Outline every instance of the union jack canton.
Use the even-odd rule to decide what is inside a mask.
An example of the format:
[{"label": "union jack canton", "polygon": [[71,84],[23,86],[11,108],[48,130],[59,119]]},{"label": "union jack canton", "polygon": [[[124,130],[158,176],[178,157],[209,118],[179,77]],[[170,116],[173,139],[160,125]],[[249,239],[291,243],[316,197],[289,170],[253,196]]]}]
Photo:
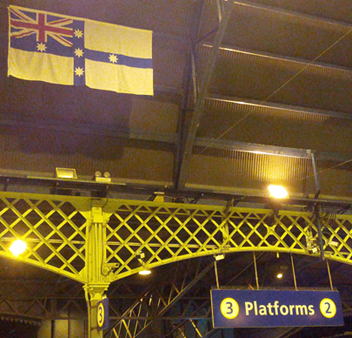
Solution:
[{"label": "union jack canton", "polygon": [[74,58],[74,73],[78,76],[74,76],[74,85],[85,85],[84,66],[84,60],[83,56],[84,50],[84,21],[74,19],[67,17],[57,16],[50,13],[40,12],[32,12],[17,8],[9,7],[10,19],[10,43],[12,48],[18,49],[30,52],[37,52],[63,56]]}]

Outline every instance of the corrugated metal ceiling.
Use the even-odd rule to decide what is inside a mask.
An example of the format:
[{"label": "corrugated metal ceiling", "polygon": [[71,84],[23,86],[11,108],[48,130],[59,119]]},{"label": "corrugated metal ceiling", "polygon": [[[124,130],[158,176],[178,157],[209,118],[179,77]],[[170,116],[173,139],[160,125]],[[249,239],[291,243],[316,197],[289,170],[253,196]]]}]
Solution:
[{"label": "corrugated metal ceiling", "polygon": [[[350,55],[352,51],[352,23],[347,21],[351,6],[350,1],[339,1],[338,5],[327,1],[288,1],[278,0],[234,1],[227,26],[222,20],[226,3],[213,0],[141,1],[119,1],[105,0],[100,4],[84,1],[17,1],[16,5],[153,30],[154,97],[150,98],[96,91],[88,88],[75,88],[6,78],[7,37],[7,7],[12,1],[2,1],[0,9],[1,21],[0,81],[1,89],[0,121],[2,125],[0,139],[1,156],[0,169],[4,173],[14,170],[21,172],[41,172],[43,176],[53,175],[56,166],[75,167],[83,178],[91,177],[97,169],[111,172],[113,182],[141,182],[162,187],[165,183],[172,186],[199,184],[204,189],[214,186],[224,190],[242,188],[262,190],[265,182],[285,180],[298,192],[302,191],[301,183],[294,184],[295,178],[311,173],[310,159],[297,158],[291,154],[309,149],[317,152],[319,170],[337,167],[330,171],[344,183],[349,176],[349,165],[339,165],[352,159],[351,116],[352,67]],[[339,188],[327,178],[321,191],[343,196],[349,195],[349,185]],[[262,151],[274,146],[287,157],[252,154],[256,147]],[[212,47],[220,37],[219,51]],[[307,193],[314,193],[314,185],[310,184]],[[209,84],[202,85],[210,77]]]}]

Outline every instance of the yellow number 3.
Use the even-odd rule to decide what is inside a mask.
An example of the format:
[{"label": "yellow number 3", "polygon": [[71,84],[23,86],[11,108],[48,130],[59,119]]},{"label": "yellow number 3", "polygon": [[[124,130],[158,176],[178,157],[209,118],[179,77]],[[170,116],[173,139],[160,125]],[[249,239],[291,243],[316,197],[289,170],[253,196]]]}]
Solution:
[{"label": "yellow number 3", "polygon": [[99,327],[102,327],[104,323],[105,315],[104,311],[104,307],[102,303],[100,303],[97,310],[97,322]]},{"label": "yellow number 3", "polygon": [[239,313],[239,306],[237,302],[232,298],[226,298],[221,302],[220,309],[220,310],[223,316],[228,319],[232,319],[236,318]]}]

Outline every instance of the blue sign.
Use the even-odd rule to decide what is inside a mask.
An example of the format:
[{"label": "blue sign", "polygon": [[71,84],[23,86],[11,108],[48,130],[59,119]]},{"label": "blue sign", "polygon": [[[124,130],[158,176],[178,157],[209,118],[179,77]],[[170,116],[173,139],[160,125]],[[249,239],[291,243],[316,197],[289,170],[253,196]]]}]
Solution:
[{"label": "blue sign", "polygon": [[97,315],[97,323],[98,331],[106,329],[109,327],[109,302],[108,298],[105,298],[103,299],[97,303],[97,307],[96,311]]},{"label": "blue sign", "polygon": [[228,290],[211,290],[211,297],[214,328],[266,327],[333,326],[342,326],[344,325],[340,294],[336,291],[295,291],[251,290]]}]

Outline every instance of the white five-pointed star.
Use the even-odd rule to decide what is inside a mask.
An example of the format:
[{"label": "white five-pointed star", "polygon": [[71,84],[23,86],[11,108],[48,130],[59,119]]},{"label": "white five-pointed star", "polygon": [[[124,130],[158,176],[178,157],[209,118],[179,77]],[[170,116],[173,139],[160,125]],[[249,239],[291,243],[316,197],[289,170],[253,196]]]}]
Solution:
[{"label": "white five-pointed star", "polygon": [[82,57],[84,52],[83,51],[82,49],[78,48],[76,48],[74,52],[75,56],[80,57]]},{"label": "white five-pointed star", "polygon": [[84,71],[84,69],[80,67],[76,67],[78,68],[75,68],[75,75],[79,76],[79,77],[83,75]]},{"label": "white five-pointed star", "polygon": [[118,59],[116,55],[110,54],[109,57],[110,62],[114,63],[118,63],[117,62]]},{"label": "white five-pointed star", "polygon": [[74,31],[74,36],[78,38],[82,38],[83,36],[83,32],[81,30],[77,29],[75,30]]},{"label": "white five-pointed star", "polygon": [[37,50],[41,52],[45,52],[47,47],[44,43],[38,43],[37,46]]}]

